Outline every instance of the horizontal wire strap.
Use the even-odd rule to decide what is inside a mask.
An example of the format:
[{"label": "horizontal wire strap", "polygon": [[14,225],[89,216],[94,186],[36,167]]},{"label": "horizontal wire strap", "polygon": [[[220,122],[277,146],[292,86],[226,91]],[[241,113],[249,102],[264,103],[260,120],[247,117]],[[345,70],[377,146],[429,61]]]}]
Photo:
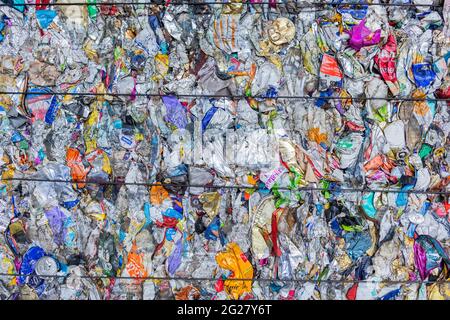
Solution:
[{"label": "horizontal wire strap", "polygon": [[22,92],[18,91],[0,91],[0,94],[23,95],[36,95],[81,96],[105,96],[128,97],[132,96],[153,97],[164,97],[173,96],[187,98],[218,98],[241,99],[249,99],[247,98],[256,99],[292,99],[318,100],[322,99],[327,100],[345,100],[368,101],[374,100],[391,101],[408,101],[412,102],[417,101],[446,101],[450,102],[450,98],[405,98],[387,97],[383,98],[379,97],[356,97],[310,96],[283,96],[269,97],[259,96],[233,95],[203,94],[191,94],[163,93],[104,93],[84,92],[80,93],[72,92],[34,92],[26,91]]},{"label": "horizontal wire strap", "polygon": [[[9,181],[18,181],[41,182],[64,183],[90,184],[105,185],[123,185],[146,186],[150,187],[154,186],[183,187],[221,189],[246,189],[265,190],[268,188],[262,188],[257,186],[241,185],[204,185],[185,183],[186,184],[181,184],[158,182],[130,182],[87,180],[64,180],[52,179],[30,178],[6,178],[1,180],[2,182]],[[419,190],[381,189],[359,188],[333,188],[305,187],[292,188],[280,187],[276,190],[291,191],[317,191],[340,192],[346,193],[349,192],[370,192],[393,193],[424,194],[434,194],[438,195],[440,194],[445,195],[450,194],[450,190],[447,191],[433,190],[428,191],[424,190]]]},{"label": "horizontal wire strap", "polygon": [[[26,6],[74,6],[72,5],[81,6],[89,6],[102,5],[115,6],[138,5],[187,5],[191,6],[214,5],[242,4],[255,5],[282,5],[287,4],[282,2],[256,2],[244,1],[241,3],[237,3],[222,1],[189,2],[173,1],[175,2],[167,1],[165,4],[162,0],[158,2],[154,1],[149,1],[139,2],[133,1],[131,2],[119,2],[89,3],[85,2],[63,3],[52,3],[46,4],[42,3],[18,4],[14,4],[0,3],[0,7],[7,6],[21,7]],[[401,3],[362,3],[346,2],[344,1],[339,3],[335,2],[330,3],[317,1],[308,3],[300,4],[293,3],[300,7],[308,7],[312,6],[316,7],[325,6],[373,6],[396,7],[443,7],[443,3],[437,4],[423,4]]]},{"label": "horizontal wire strap", "polygon": [[[278,282],[316,283],[318,284],[323,283],[372,283],[395,284],[450,284],[450,281],[445,281],[439,280],[435,281],[429,280],[355,280],[312,279],[281,279],[259,278],[227,278],[226,281],[248,281],[271,282],[277,281]],[[143,277],[121,276],[91,275],[77,275],[77,277],[87,279],[117,279],[140,280],[158,280],[191,281],[214,281],[225,280],[222,278],[213,278],[199,277],[195,278],[187,277],[161,277],[151,276]],[[43,278],[65,278],[69,275],[46,275],[24,274],[16,274],[0,273],[0,276],[9,277],[20,277],[35,276]]]}]

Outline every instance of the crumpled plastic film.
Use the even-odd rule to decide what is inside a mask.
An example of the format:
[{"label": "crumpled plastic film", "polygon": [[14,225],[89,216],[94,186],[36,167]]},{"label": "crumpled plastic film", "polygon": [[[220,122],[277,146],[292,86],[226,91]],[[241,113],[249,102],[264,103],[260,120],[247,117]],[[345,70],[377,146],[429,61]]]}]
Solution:
[{"label": "crumpled plastic film", "polygon": [[0,299],[205,299],[354,300],[358,299],[401,300],[450,299],[450,187],[450,101],[450,1],[413,1],[404,6],[370,4],[355,0],[353,4],[313,5],[308,1],[283,1],[267,3],[234,1],[221,4],[135,4],[114,5],[92,0],[80,5],[78,0],[40,1],[1,1],[0,17]]}]

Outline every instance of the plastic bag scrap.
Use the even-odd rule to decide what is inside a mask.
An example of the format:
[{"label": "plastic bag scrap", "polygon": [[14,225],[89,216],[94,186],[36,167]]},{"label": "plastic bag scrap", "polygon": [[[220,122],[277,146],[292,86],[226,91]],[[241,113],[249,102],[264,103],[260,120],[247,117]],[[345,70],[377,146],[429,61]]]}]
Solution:
[{"label": "plastic bag scrap", "polygon": [[114,4],[91,0],[80,6],[79,0],[39,1],[1,1],[0,20],[0,299],[336,299],[450,299],[449,273],[450,223],[450,103],[444,99],[450,98],[450,2],[446,0],[443,6],[414,6],[363,5],[324,5],[312,10],[299,1],[281,1],[263,5],[257,1],[234,1],[221,4]]}]

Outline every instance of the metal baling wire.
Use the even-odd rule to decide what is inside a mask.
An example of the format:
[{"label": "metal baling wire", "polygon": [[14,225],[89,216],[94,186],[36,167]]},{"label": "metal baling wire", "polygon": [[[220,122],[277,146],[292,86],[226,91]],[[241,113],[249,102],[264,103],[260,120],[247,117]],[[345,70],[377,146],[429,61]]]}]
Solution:
[{"label": "metal baling wire", "polygon": [[[89,3],[85,2],[63,3],[53,3],[45,4],[41,3],[19,4],[14,4],[0,3],[0,7],[7,6],[12,7],[35,6],[70,6],[74,5],[81,6],[86,6],[107,5],[111,6],[116,5],[116,6],[137,5],[161,5],[165,6],[174,5],[187,5],[191,6],[214,5],[240,4],[249,5],[284,5],[287,3],[277,2],[274,3],[270,2],[258,2],[252,3],[248,1],[244,1],[240,3],[236,3],[221,1],[190,2],[182,2],[176,1],[167,3],[163,1],[158,2],[154,1],[135,2],[119,2]],[[343,1],[339,3],[335,2],[331,3],[325,2],[313,2],[302,4],[293,3],[296,5],[301,7],[320,6],[374,6],[397,7],[443,7],[443,4],[422,4],[400,3],[356,3]]]},{"label": "metal baling wire", "polygon": [[[315,283],[373,283],[396,284],[450,284],[450,281],[436,280],[438,281],[426,280],[353,280],[340,280],[324,279],[320,280],[308,279],[281,279],[259,278],[230,278],[226,281],[250,281],[271,282],[275,281],[280,282]],[[212,281],[225,280],[222,278],[212,278],[200,277],[196,278],[188,277],[154,277],[150,276],[146,277],[118,276],[94,275],[82,275],[77,277],[85,279],[117,279],[140,280],[153,280],[198,281]],[[0,277],[16,277],[20,276],[24,277],[31,276],[36,276],[42,278],[65,278],[70,275],[46,275],[24,274],[16,274],[0,273]]]},{"label": "metal baling wire", "polygon": [[[370,101],[374,100],[393,101],[406,101],[410,102],[419,101],[443,101],[450,102],[450,98],[405,98],[387,97],[383,98],[379,97],[338,97],[326,96],[322,97],[318,96],[285,96],[269,97],[259,96],[233,95],[202,94],[187,94],[169,93],[165,94],[149,93],[137,93],[132,96],[151,97],[163,97],[172,96],[188,98],[218,98],[241,99],[245,99],[249,98],[256,99],[296,99],[317,100],[321,99],[328,100],[341,100]],[[80,93],[72,92],[74,93],[54,92],[10,91],[0,91],[0,94],[23,95],[52,95],[85,96],[105,96],[128,97],[132,95],[128,93],[100,93],[86,92]]]},{"label": "metal baling wire", "polygon": [[[301,9],[301,12],[298,13],[310,13],[321,12],[328,9],[321,8],[323,9],[307,9],[309,10]],[[203,15],[205,16],[210,15],[214,15],[214,12],[212,11],[202,11],[200,12],[195,12],[194,15]],[[111,17],[116,18],[129,18],[130,16],[131,15],[119,13],[116,13]],[[132,15],[132,17],[139,16],[146,16],[149,14],[147,13],[139,13],[141,14]]]},{"label": "metal baling wire", "polygon": [[[106,185],[127,185],[146,186],[150,187],[155,186],[181,187],[220,189],[243,189],[264,190],[268,189],[256,186],[244,185],[199,185],[187,183],[183,184],[158,182],[151,183],[149,182],[130,182],[108,181],[82,180],[62,180],[54,179],[32,178],[6,178],[4,179],[0,179],[0,182],[11,181],[47,182],[58,183],[66,183]],[[450,195],[450,190],[446,191],[430,190],[429,191],[423,190],[380,189],[360,188],[331,188],[307,187],[292,188],[284,187],[279,187],[278,190],[287,191],[325,191],[338,193],[340,192],[344,193],[351,192],[369,192],[392,193],[422,194],[439,195]]]},{"label": "metal baling wire", "polygon": [[[11,5],[0,2],[0,8],[5,6],[16,7],[28,5],[29,6],[36,6],[40,5],[45,6],[66,6],[70,5],[87,6],[96,6],[98,5],[103,6],[148,5],[165,5],[166,7],[170,5],[186,5],[190,6],[213,5],[224,5],[229,3],[223,2],[192,3],[182,3],[178,2],[172,3],[167,3],[143,2],[139,3],[135,2],[125,3],[113,3],[107,2],[94,4],[84,3],[64,3],[42,4],[33,3],[29,4],[23,4]],[[363,5],[371,6],[380,5],[378,6],[393,7],[432,7],[440,9],[443,9],[443,4],[439,5],[413,4],[378,4],[374,3],[360,4],[356,4],[348,2],[336,3],[327,3],[315,2],[317,3],[305,4],[296,4],[297,8],[301,9],[301,13],[310,13],[321,12],[325,10],[329,10],[331,8],[320,8],[323,6],[345,6],[350,5],[365,6]],[[242,4],[255,5],[263,5],[274,4],[266,2],[253,3],[245,2]],[[210,15],[215,14],[212,12],[196,12],[195,15]],[[114,17],[121,18],[125,16],[121,14],[115,14]],[[304,10],[314,6],[315,9]],[[274,3],[283,5],[284,3]]]},{"label": "metal baling wire", "polygon": [[[77,3],[79,4],[73,3],[64,3],[58,4],[49,4],[46,6],[54,6],[63,5],[61,6],[70,5],[79,5],[94,6],[98,5],[102,6],[109,5],[111,6],[118,5],[117,3],[103,3],[97,4]],[[329,8],[324,8],[320,9],[319,10],[320,6],[315,6],[316,9],[307,9],[310,7],[306,6],[300,6],[300,8],[303,8],[300,13],[308,13],[321,12],[325,10],[329,10]],[[195,12],[195,15],[212,15],[215,13],[211,11],[203,11],[201,12]],[[130,17],[129,15],[125,15],[120,13],[118,14],[114,14],[113,18],[119,18]],[[12,5],[5,5],[4,3],[0,3],[0,7],[11,6],[12,8]],[[142,5],[146,3],[144,3],[134,3],[136,5]],[[129,5],[134,4],[132,3],[128,3],[128,6]],[[39,4],[30,4],[34,6]],[[24,6],[22,5],[13,5],[16,6]],[[158,5],[157,3],[153,3],[154,5]],[[127,3],[123,3],[121,4],[126,5]],[[193,5],[191,4],[185,4],[188,5]],[[44,5],[46,4],[42,4],[40,5]]]}]

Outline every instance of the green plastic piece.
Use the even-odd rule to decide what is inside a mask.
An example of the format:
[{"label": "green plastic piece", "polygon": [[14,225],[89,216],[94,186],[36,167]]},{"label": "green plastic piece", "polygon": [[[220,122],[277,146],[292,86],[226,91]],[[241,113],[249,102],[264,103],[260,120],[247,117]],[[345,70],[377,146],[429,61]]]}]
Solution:
[{"label": "green plastic piece", "polygon": [[421,159],[423,159],[428,156],[431,152],[432,151],[432,147],[430,145],[426,144],[422,144],[422,146],[419,152],[419,155]]},{"label": "green plastic piece", "polygon": [[98,11],[95,5],[96,3],[96,1],[94,0],[87,0],[87,3],[92,5],[88,5],[88,11],[89,17],[93,19],[97,17]]}]

